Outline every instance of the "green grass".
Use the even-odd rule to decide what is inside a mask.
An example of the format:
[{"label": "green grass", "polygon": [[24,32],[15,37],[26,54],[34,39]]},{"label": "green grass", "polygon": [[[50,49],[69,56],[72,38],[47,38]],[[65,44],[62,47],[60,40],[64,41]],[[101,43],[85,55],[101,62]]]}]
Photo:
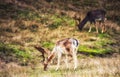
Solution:
[{"label": "green grass", "polygon": [[105,54],[111,52],[113,50],[110,48],[94,48],[96,47],[90,48],[92,47],[81,45],[83,46],[80,46],[78,50],[80,51],[78,52],[83,52],[88,54],[91,55],[96,55]]},{"label": "green grass", "polygon": [[[103,33],[105,34],[101,33],[103,34],[99,34],[96,36],[97,35],[92,35],[93,36],[95,37],[88,40],[86,40],[84,41],[88,43],[88,46],[86,43],[85,45],[83,44],[79,46],[78,51],[81,52],[88,53],[86,54],[93,55],[99,55],[103,54],[101,55],[112,53],[113,52],[112,48],[113,47],[109,45],[113,44],[117,42],[115,40],[111,40],[111,36],[109,34]],[[88,34],[90,37],[91,35]]]},{"label": "green grass", "polygon": [[12,62],[16,62],[21,65],[27,65],[33,63],[31,64],[37,63],[37,60],[39,60],[39,57],[34,57],[37,55],[33,53],[35,52],[32,50],[29,49],[31,48],[23,48],[18,45],[16,45],[4,44],[0,43],[0,55],[4,61],[8,62],[8,63],[12,61]]},{"label": "green grass", "polygon": [[54,48],[54,43],[50,42],[43,42],[42,45],[42,47],[48,48],[48,49],[52,50],[53,46]]},{"label": "green grass", "polygon": [[40,21],[41,16],[37,13],[33,11],[31,11],[27,9],[23,10],[17,10],[17,15],[19,16],[17,16],[19,19],[32,20]]},{"label": "green grass", "polygon": [[105,38],[110,38],[111,36],[109,34],[105,33],[100,33],[102,34],[98,34],[98,37],[102,38],[100,39]]},{"label": "green grass", "polygon": [[50,17],[50,19],[48,18],[50,21],[51,22],[53,23],[49,24],[48,28],[49,27],[51,29],[55,29],[59,27],[60,26],[67,26],[67,25],[71,26],[75,26],[75,21],[71,18],[67,16],[60,16],[56,14]]}]

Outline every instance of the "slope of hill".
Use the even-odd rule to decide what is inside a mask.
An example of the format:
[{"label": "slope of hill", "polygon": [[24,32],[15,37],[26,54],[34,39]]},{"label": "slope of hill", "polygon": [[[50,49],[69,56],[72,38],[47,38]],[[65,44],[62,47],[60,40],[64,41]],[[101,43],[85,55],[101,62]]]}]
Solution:
[{"label": "slope of hill", "polygon": [[[91,57],[97,56],[98,57],[106,57],[120,54],[120,25],[120,13],[118,9],[120,9],[119,4],[120,4],[119,0],[111,0],[113,1],[105,0],[107,1],[101,0],[102,1],[94,0],[91,1],[87,0],[35,0],[37,1],[31,0],[1,0],[0,3],[0,62],[7,63],[15,62],[20,65],[27,66],[27,65],[31,66],[39,64],[41,60],[40,53],[32,46],[37,45],[38,45],[47,49],[52,50],[53,46],[54,46],[55,42],[61,39],[71,37],[76,38],[80,41],[80,45],[78,50],[78,54],[80,58]],[[88,26],[86,25],[83,31],[79,31],[77,27],[77,19],[82,20],[85,16],[88,11],[95,9],[105,9],[107,12],[107,18],[106,25],[107,31],[104,33],[95,33],[95,31],[94,26],[91,33],[88,33]]]}]

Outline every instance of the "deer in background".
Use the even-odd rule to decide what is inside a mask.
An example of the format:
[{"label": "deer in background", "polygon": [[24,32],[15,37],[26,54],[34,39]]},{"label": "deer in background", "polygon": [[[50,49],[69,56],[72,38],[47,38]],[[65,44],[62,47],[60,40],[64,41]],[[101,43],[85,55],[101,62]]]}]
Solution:
[{"label": "deer in background", "polygon": [[57,57],[57,66],[56,70],[58,70],[60,66],[60,61],[63,53],[64,55],[65,53],[65,62],[67,69],[68,67],[68,57],[71,56],[73,57],[74,65],[74,69],[78,68],[77,67],[77,50],[79,45],[79,41],[77,39],[71,38],[65,38],[67,39],[63,39],[58,41],[57,42],[52,51],[50,55],[49,55],[47,60],[45,61],[44,66],[44,70],[47,70],[47,67],[50,62],[56,57]]},{"label": "deer in background", "polygon": [[[106,15],[106,11],[100,9],[97,9],[97,10],[92,10],[92,11],[90,11],[87,13],[86,17],[83,19],[81,23],[79,23],[78,28],[79,28],[79,30],[82,30],[84,26],[87,23],[88,20],[90,22],[90,24],[94,24],[96,28],[96,31],[98,33],[98,27],[101,27],[102,28],[102,34],[105,31],[105,25],[104,23],[106,19],[105,16]],[[89,32],[91,32],[91,28],[93,28],[90,25]],[[98,22],[98,25],[97,25],[97,22]],[[98,25],[99,25],[99,26]]]}]

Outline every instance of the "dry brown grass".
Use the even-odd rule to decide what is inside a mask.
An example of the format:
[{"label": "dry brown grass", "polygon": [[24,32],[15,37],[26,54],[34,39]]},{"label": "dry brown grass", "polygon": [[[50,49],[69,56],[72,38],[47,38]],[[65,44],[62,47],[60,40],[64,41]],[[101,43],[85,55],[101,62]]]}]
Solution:
[{"label": "dry brown grass", "polygon": [[14,63],[10,63],[8,64],[2,65],[3,69],[0,72],[0,77],[22,77],[20,76],[25,77],[119,77],[120,75],[120,64],[119,66],[120,62],[120,55],[114,55],[116,56],[102,57],[104,58],[100,57],[96,57],[92,58],[88,57],[84,58],[79,58],[79,67],[74,71],[71,65],[73,64],[71,63],[69,63],[70,67],[69,69],[65,69],[65,66],[62,62],[60,70],[56,71],[55,70],[55,65],[53,65],[51,64],[48,71],[43,71],[43,65],[40,64],[36,66],[30,67],[24,67],[18,66],[18,65]]}]

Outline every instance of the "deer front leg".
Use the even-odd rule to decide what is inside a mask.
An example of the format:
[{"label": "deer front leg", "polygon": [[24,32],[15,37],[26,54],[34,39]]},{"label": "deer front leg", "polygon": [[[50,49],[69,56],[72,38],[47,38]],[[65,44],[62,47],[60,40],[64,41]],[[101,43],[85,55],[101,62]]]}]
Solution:
[{"label": "deer front leg", "polygon": [[57,65],[56,72],[58,70],[60,66],[60,62],[62,54],[61,53],[57,53],[57,58],[58,56],[57,61]]},{"label": "deer front leg", "polygon": [[68,70],[68,54],[65,55],[66,58],[65,63]]},{"label": "deer front leg", "polygon": [[92,27],[91,24],[88,32],[91,32]]},{"label": "deer front leg", "polygon": [[95,23],[96,33],[100,33],[98,31],[98,25],[96,24]]},{"label": "deer front leg", "polygon": [[88,33],[89,32],[91,32],[93,24],[92,23],[91,21],[89,25],[90,26],[89,29]]},{"label": "deer front leg", "polygon": [[77,55],[76,51],[73,51],[73,55],[74,65],[74,71],[77,67],[78,61],[77,62],[77,57],[76,53]]},{"label": "deer front leg", "polygon": [[105,28],[105,24],[103,22],[102,27],[102,33],[104,33],[106,29]]}]

